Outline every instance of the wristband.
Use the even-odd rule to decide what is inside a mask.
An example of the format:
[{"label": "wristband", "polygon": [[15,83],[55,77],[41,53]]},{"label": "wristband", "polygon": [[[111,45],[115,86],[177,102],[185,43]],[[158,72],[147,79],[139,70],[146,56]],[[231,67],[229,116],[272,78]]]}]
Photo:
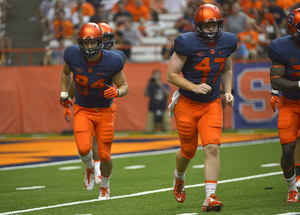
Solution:
[{"label": "wristband", "polygon": [[[279,95],[278,94],[278,90],[276,90],[272,89],[271,93]],[[299,86],[299,81],[298,84]]]},{"label": "wristband", "polygon": [[[119,97],[120,93],[120,92],[117,88],[118,96],[116,97]],[[300,81],[299,80],[299,82],[300,82]]]},{"label": "wristband", "polygon": [[64,99],[68,98],[68,92],[61,92],[61,93],[60,97]]}]

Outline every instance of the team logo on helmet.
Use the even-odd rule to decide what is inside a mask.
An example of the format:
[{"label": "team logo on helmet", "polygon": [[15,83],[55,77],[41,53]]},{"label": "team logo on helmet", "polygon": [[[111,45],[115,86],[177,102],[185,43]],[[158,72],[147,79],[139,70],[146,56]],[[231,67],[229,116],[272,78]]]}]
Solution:
[{"label": "team logo on helmet", "polygon": [[287,18],[287,23],[294,26],[294,21],[295,13],[293,13],[291,12]]},{"label": "team logo on helmet", "polygon": [[289,34],[295,38],[296,38],[300,39],[300,8],[299,8],[292,10],[288,15],[286,19],[287,30]]}]

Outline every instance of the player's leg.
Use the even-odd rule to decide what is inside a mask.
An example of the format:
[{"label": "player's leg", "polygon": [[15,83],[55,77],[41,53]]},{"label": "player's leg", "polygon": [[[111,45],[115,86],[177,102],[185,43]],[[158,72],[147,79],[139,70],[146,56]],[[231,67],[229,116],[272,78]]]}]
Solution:
[{"label": "player's leg", "polygon": [[181,203],[185,201],[186,194],[185,192],[184,185],[185,173],[188,166],[191,160],[195,155],[197,149],[198,143],[198,133],[196,128],[197,122],[193,115],[193,111],[189,108],[191,108],[188,104],[188,100],[182,96],[179,100],[175,107],[175,118],[178,131],[179,139],[180,139],[181,149],[177,152],[175,158],[176,164],[175,173],[174,171],[173,191],[176,200]]},{"label": "player's leg", "polygon": [[294,155],[297,139],[297,134],[299,127],[299,118],[297,114],[298,108],[298,101],[297,103],[288,99],[281,95],[281,101],[278,118],[278,126],[280,141],[282,146],[281,167],[283,171],[284,177],[288,187],[289,192],[287,202],[298,202],[299,194],[295,184],[296,178],[294,167]]},{"label": "player's leg", "polygon": [[297,143],[295,148],[294,159],[295,164],[296,180],[296,187],[299,188],[300,188],[300,130],[298,130],[297,137]]},{"label": "player's leg", "polygon": [[296,142],[290,142],[292,143],[284,144],[283,143],[282,148],[281,167],[282,168],[284,175],[284,177],[288,187],[289,193],[288,197],[287,202],[298,202],[299,194],[297,190],[296,183],[296,176],[294,168],[294,161],[293,156],[295,149]]},{"label": "player's leg", "polygon": [[216,211],[220,211],[223,206],[222,202],[220,202],[218,197],[215,196],[219,174],[220,166],[219,151],[223,120],[222,115],[222,108],[220,99],[218,99],[208,104],[207,105],[206,110],[210,110],[198,121],[198,128],[203,147],[204,155],[205,153],[204,168],[205,188],[206,194],[206,198],[204,201],[202,208],[203,211],[209,211],[213,210]]},{"label": "player's leg", "polygon": [[96,184],[100,184],[101,180],[100,162],[100,158],[98,152],[98,148],[97,141],[95,135],[95,133],[92,138],[92,147],[93,155],[95,170],[95,182]]},{"label": "player's leg", "polygon": [[101,179],[99,197],[100,200],[109,199],[110,197],[110,186],[109,184],[112,170],[113,166],[113,163],[111,159],[111,148],[114,136],[114,118],[112,108],[105,108],[103,111],[102,109],[99,117],[98,115],[97,122],[95,122],[95,129],[96,137],[98,145],[98,152],[100,159],[101,163],[100,167],[101,175]]},{"label": "player's leg", "polygon": [[91,141],[92,131],[94,130],[94,126],[87,116],[88,115],[88,111],[75,105],[74,114],[74,135],[76,143],[78,150],[79,157],[85,165],[86,171],[85,169],[84,184],[87,190],[93,190],[94,186],[94,169],[93,154],[91,148]]}]

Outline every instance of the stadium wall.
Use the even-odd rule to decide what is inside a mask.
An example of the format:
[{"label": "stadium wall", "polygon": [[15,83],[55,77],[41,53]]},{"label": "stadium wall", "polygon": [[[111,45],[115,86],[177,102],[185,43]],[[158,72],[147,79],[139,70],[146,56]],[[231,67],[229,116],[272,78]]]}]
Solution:
[{"label": "stadium wall", "polygon": [[[21,66],[19,67],[5,67],[1,68],[0,77],[1,82],[0,89],[0,134],[60,133],[65,130],[72,130],[73,126],[72,119],[69,124],[63,117],[63,108],[59,105],[60,85],[60,78],[62,66]],[[237,128],[266,127],[275,127],[277,121],[276,117],[278,113],[273,113],[270,106],[269,101],[270,96],[269,63],[260,63],[252,64],[238,63],[234,65],[234,86],[236,101],[234,109],[226,107],[224,117],[224,124],[225,128]],[[167,81],[165,75],[167,67],[167,63],[126,63],[124,71],[129,87],[129,92],[127,96],[121,98],[117,98],[117,116],[115,122],[115,131],[143,131],[145,127],[148,107],[148,98],[143,95],[148,81],[154,69],[161,69],[163,76],[163,81]],[[172,117],[172,129],[176,129],[175,121]],[[172,93],[178,88],[170,85]],[[168,100],[171,101],[171,95]]]}]

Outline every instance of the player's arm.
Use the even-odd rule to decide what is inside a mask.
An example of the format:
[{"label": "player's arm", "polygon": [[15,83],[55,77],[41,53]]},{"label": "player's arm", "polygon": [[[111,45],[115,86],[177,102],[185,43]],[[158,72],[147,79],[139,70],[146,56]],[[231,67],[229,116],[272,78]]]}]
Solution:
[{"label": "player's arm", "polygon": [[66,108],[68,108],[73,105],[71,101],[68,97],[68,90],[70,85],[71,79],[71,71],[68,65],[69,64],[64,63],[64,64],[61,75],[61,91],[60,100],[60,104]]},{"label": "player's arm", "polygon": [[186,62],[187,57],[179,55],[174,52],[170,59],[167,70],[166,74],[167,80],[170,83],[180,88],[191,91],[198,94],[206,94],[206,93],[211,91],[211,87],[209,85],[202,83],[204,84],[195,84],[189,81],[182,76],[180,74],[181,70]]},{"label": "player's arm", "polygon": [[118,97],[122,97],[126,95],[128,92],[129,88],[125,77],[122,71],[118,73],[112,78],[112,79],[114,83],[117,87],[117,89],[119,92]]},{"label": "player's arm", "polygon": [[271,67],[270,70],[270,79],[272,88],[275,90],[286,92],[287,92],[300,89],[300,82],[298,81],[292,81],[285,78],[284,78],[286,71],[286,70],[285,66],[279,63],[273,62]]},{"label": "player's arm", "polygon": [[71,85],[70,85],[68,93],[68,96],[72,101],[75,96],[75,82],[73,81],[71,81]]},{"label": "player's arm", "polygon": [[[60,103],[64,108],[63,114],[66,120],[69,122],[72,117],[70,107],[70,106],[74,105],[72,103],[72,99],[70,99],[68,95],[68,91],[71,80],[71,71],[69,67],[65,62],[64,64],[61,75],[61,88]],[[71,97],[72,98],[75,96]]]},{"label": "player's arm", "polygon": [[71,81],[71,71],[68,65],[69,64],[64,63],[61,75],[61,92],[63,92],[67,93],[67,96],[65,97],[68,97],[68,92]]},{"label": "player's arm", "polygon": [[226,65],[223,72],[221,76],[221,81],[222,87],[224,91],[225,101],[226,102],[228,106],[232,107],[234,102],[234,98],[231,92],[232,92],[232,75],[233,77],[232,70],[232,63],[231,56],[230,56],[226,58],[225,65]]}]

